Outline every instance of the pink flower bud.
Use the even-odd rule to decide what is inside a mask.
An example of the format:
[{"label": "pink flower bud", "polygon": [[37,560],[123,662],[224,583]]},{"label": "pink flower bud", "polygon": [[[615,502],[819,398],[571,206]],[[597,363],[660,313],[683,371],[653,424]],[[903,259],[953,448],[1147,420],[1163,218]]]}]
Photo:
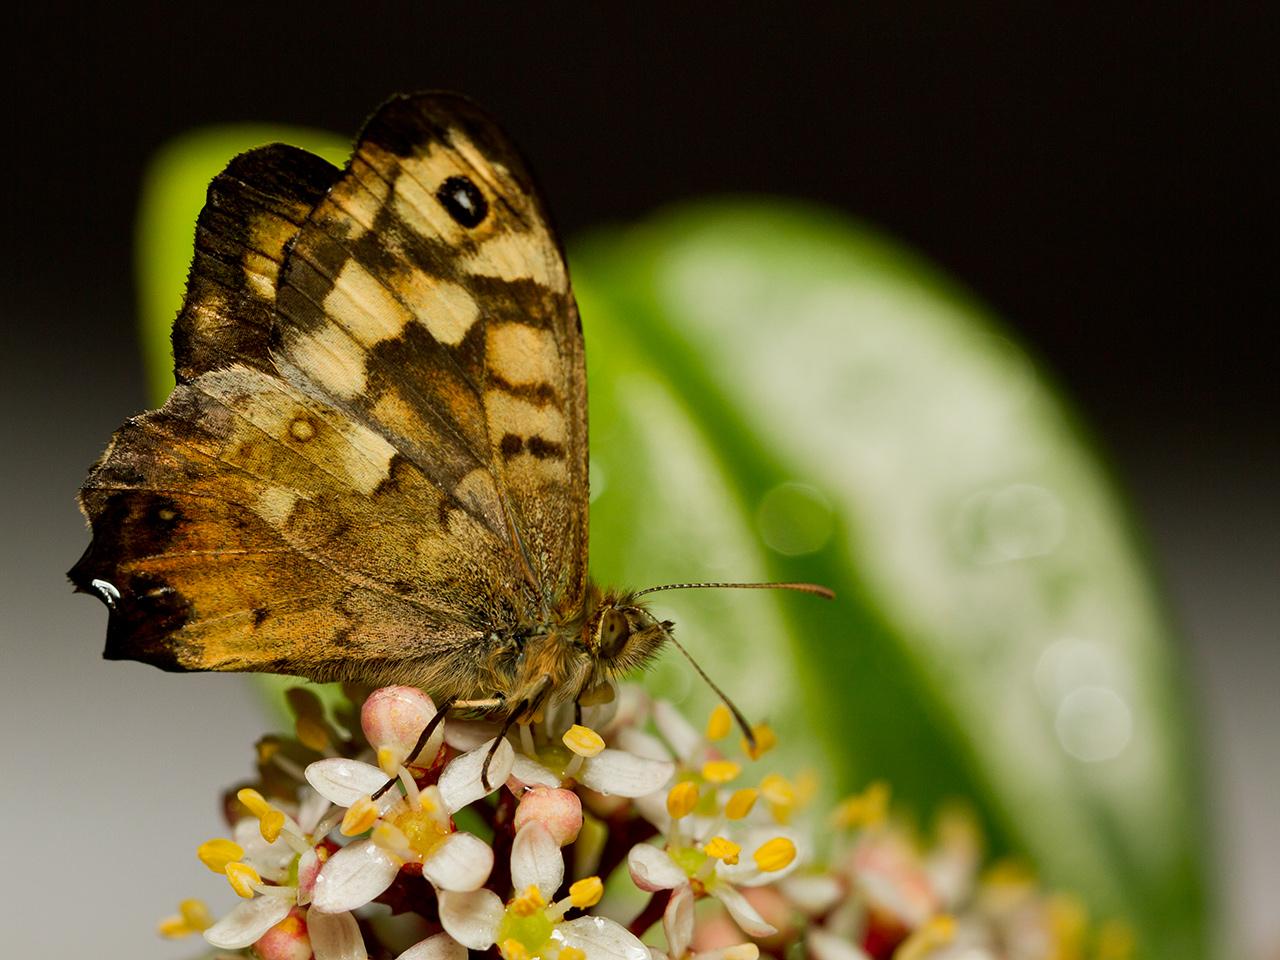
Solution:
[{"label": "pink flower bud", "polygon": [[520,799],[515,815],[514,823],[517,833],[525,823],[537,821],[544,825],[558,844],[562,847],[576,840],[583,823],[581,802],[574,792],[566,789],[542,787],[530,790]]},{"label": "pink flower bud", "polygon": [[408,753],[413,747],[421,733],[437,712],[431,698],[417,688],[408,686],[390,686],[377,689],[365,700],[361,710],[361,724],[367,738],[375,750],[390,750],[395,763],[407,763],[411,759],[416,760],[415,765],[426,766],[436,757],[443,739],[443,725],[433,733],[430,741],[416,758],[409,758]]},{"label": "pink flower bud", "polygon": [[311,960],[313,953],[307,930],[304,911],[295,907],[289,914],[254,943],[252,949],[253,955],[261,960]]}]

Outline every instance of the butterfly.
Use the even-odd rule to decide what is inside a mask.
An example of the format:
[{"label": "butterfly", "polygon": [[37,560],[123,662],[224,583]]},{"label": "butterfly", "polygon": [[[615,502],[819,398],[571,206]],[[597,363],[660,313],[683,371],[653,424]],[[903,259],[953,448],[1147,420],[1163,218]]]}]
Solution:
[{"label": "butterfly", "polygon": [[167,670],[267,671],[327,681],[417,685],[453,706],[521,720],[548,704],[580,700],[653,657],[674,636],[639,598],[647,592],[600,588],[588,575],[588,458],[586,378],[582,330],[563,251],[526,166],[499,127],[473,103],[455,94],[426,93],[393,97],[367,121],[344,170],[298,148],[277,144],[242,153],[212,182],[197,224],[194,262],[172,336],[176,385],[163,407],[126,421],[83,483],[79,501],[92,526],[92,542],[68,575],[78,590],[96,595],[109,609],[105,657],[145,661]]}]

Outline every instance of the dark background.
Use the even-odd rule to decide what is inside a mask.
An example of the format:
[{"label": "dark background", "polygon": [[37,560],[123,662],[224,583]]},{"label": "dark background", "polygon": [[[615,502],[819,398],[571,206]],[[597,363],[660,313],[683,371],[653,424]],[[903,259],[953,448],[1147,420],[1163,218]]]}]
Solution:
[{"label": "dark background", "polygon": [[131,226],[144,163],[164,141],[195,126],[226,121],[286,122],[352,133],[376,104],[394,91],[443,86],[469,94],[501,118],[534,164],[564,233],[636,217],[686,197],[729,192],[788,194],[826,203],[874,224],[934,260],[991,305],[1048,365],[1091,423],[1149,533],[1155,562],[1184,628],[1224,860],[1219,887],[1247,947],[1280,942],[1280,920],[1265,905],[1279,884],[1280,830],[1265,804],[1280,794],[1280,621],[1276,359],[1277,82],[1274,14],[1132,7],[1093,14],[1028,4],[959,12],[951,6],[892,3],[870,9],[725,5],[717,8],[463,5],[238,7],[46,13],[31,22],[10,21],[4,269],[5,531],[6,633],[6,683],[85,658],[99,640],[99,608],[64,596],[60,576],[84,543],[71,498],[113,426],[146,405],[134,328]]}]

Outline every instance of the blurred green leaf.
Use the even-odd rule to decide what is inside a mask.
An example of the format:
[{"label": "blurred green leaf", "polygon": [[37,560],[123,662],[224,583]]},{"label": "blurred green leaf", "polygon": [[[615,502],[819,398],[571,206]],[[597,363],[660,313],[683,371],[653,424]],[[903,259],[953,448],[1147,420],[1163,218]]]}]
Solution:
[{"label": "blurred green leaf", "polygon": [[[695,204],[630,229],[601,232],[574,246],[571,259],[588,342],[592,435],[592,569],[599,581],[636,586],[686,580],[811,579],[837,589],[835,604],[800,595],[721,591],[661,594],[656,604],[711,673],[753,718],[768,718],[782,735],[780,758],[790,769],[820,768],[829,793],[859,789],[872,777],[887,777],[901,800],[923,817],[944,797],[967,796],[981,809],[997,851],[1023,852],[1053,884],[1077,890],[1100,916],[1126,916],[1138,926],[1143,956],[1174,958],[1203,956],[1206,843],[1194,759],[1170,634],[1120,500],[1089,444],[1041,370],[978,307],[923,263],[859,225],[812,208],[764,200]],[[339,161],[349,148],[328,134],[270,128],[224,128],[178,140],[158,158],[147,181],[139,224],[139,277],[148,365],[158,400],[172,386],[167,343],[189,261],[193,226],[208,181],[234,153],[279,138]],[[699,712],[714,699],[669,651],[646,679],[651,687]]]}]

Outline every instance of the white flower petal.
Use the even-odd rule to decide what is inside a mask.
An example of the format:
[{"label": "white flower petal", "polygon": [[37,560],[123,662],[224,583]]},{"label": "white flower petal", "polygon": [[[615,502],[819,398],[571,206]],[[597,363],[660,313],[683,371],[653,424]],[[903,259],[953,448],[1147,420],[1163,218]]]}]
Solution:
[{"label": "white flower petal", "polygon": [[608,702],[584,707],[582,711],[582,723],[592,729],[598,731],[603,731],[609,726],[618,712],[619,706],[616,689],[615,690],[614,698]]},{"label": "white flower petal", "polygon": [[331,802],[348,808],[359,799],[372,794],[387,782],[388,777],[377,767],[357,760],[339,757],[320,760],[308,765],[305,771],[306,779],[316,791]]},{"label": "white flower petal", "polygon": [[256,868],[261,876],[272,881],[280,881],[284,878],[295,855],[293,848],[281,837],[270,843],[262,838],[259,820],[255,817],[246,817],[238,821],[232,829],[232,838],[244,851],[243,858]]},{"label": "white flower petal", "polygon": [[327,798],[313,790],[303,788],[303,798],[300,804],[297,817],[297,822],[303,833],[311,834],[329,809],[331,803]]},{"label": "white flower petal", "polygon": [[399,955],[395,960],[467,960],[468,955],[466,947],[456,941],[446,933],[441,933],[428,938],[415,944]]},{"label": "white flower petal", "polygon": [[515,753],[510,776],[527,786],[543,786],[557,788],[561,785],[561,778],[549,769],[531,758],[521,753]]},{"label": "white flower petal", "polygon": [[472,892],[441,891],[438,897],[438,910],[441,924],[450,936],[465,947],[475,950],[485,950],[494,943],[504,912],[504,904],[493,892],[483,888]]},{"label": "white flower petal", "polygon": [[694,930],[694,897],[690,886],[686,884],[675,889],[669,900],[662,919],[663,926],[667,939],[671,956],[679,958],[684,956],[690,945]]},{"label": "white flower petal", "polygon": [[578,779],[588,787],[603,794],[632,798],[646,796],[662,788],[674,774],[675,766],[672,762],[639,757],[621,750],[605,749],[595,757],[587,761],[578,775]]},{"label": "white flower petal", "polygon": [[806,913],[815,916],[824,914],[840,900],[844,892],[840,883],[834,876],[826,874],[801,874],[785,878],[778,886],[786,898],[795,904]]},{"label": "white flower petal", "polygon": [[552,938],[582,950],[590,960],[650,960],[648,949],[640,940],[616,922],[597,916],[585,916],[569,921],[560,923],[552,933]]},{"label": "white flower petal", "polygon": [[450,719],[445,724],[445,743],[459,751],[469,751],[496,737],[501,730],[501,724],[482,720]]},{"label": "white flower petal", "polygon": [[658,760],[670,760],[672,755],[665,745],[656,737],[643,731],[630,727],[625,727],[617,733],[616,741],[619,747],[637,756]]},{"label": "white flower petal", "polygon": [[316,960],[367,960],[367,952],[355,917],[350,912],[326,913],[314,909],[307,912],[307,931]]},{"label": "white flower petal", "polygon": [[517,833],[511,851],[511,871],[513,888],[517,895],[522,893],[531,885],[536,885],[546,900],[550,901],[555,895],[563,880],[564,870],[563,858],[559,846],[547,828],[537,820],[526,823]]},{"label": "white flower petal", "polygon": [[665,791],[657,791],[651,794],[634,799],[633,803],[636,809],[644,819],[654,826],[660,834],[666,835],[670,833],[671,825],[671,819],[667,811]]},{"label": "white flower petal", "polygon": [[506,739],[500,742],[489,767],[489,789],[481,783],[482,770],[487,755],[494,741],[490,739],[478,747],[453,759],[442,772],[438,783],[444,804],[451,813],[491,793],[505,782],[510,774],[514,758],[514,751]]},{"label": "white flower petal", "polygon": [[806,935],[806,945],[814,960],[870,960],[869,956],[859,947],[851,942],[813,926]]},{"label": "white flower petal", "polygon": [[442,842],[422,864],[423,872],[432,883],[440,889],[456,891],[472,891],[478,889],[488,878],[493,866],[494,856],[492,848],[482,840],[468,833],[456,832],[445,838]]},{"label": "white flower petal", "polygon": [[776,928],[766,922],[763,918],[741,893],[728,884],[722,882],[714,885],[710,891],[723,904],[739,927],[749,936],[756,938],[770,936],[777,932]]},{"label": "white flower petal", "polygon": [[655,701],[653,718],[659,732],[670,746],[675,754],[681,761],[688,762],[704,748],[705,742],[701,735],[670,702],[663,700]]},{"label": "white flower petal", "polygon": [[640,889],[650,892],[666,889],[673,889],[689,883],[689,878],[664,850],[650,844],[642,843],[635,846],[629,851],[627,861],[632,880]]},{"label": "white flower petal", "polygon": [[352,910],[369,902],[386,890],[397,877],[401,863],[369,840],[361,840],[346,846],[333,855],[322,867],[316,879],[312,895],[312,907],[327,914]]},{"label": "white flower petal", "polygon": [[300,906],[304,906],[310,903],[314,887],[315,880],[318,875],[321,866],[317,852],[314,848],[305,851],[298,857],[297,872],[297,901]]},{"label": "white flower petal", "polygon": [[204,939],[216,948],[234,950],[249,946],[263,936],[268,930],[287,916],[294,905],[290,898],[258,896],[251,900],[243,901],[225,916],[204,931]]}]

